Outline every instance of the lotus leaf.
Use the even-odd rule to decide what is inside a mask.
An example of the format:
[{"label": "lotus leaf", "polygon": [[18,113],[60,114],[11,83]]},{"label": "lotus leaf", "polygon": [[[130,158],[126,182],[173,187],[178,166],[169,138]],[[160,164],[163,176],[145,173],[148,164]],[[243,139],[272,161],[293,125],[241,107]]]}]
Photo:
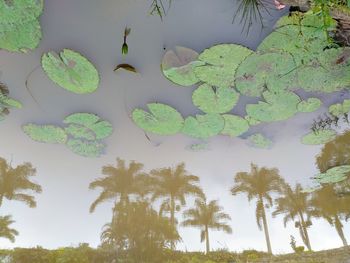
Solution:
[{"label": "lotus leaf", "polygon": [[170,50],[166,52],[163,58],[161,66],[163,73],[165,77],[174,83],[183,86],[190,86],[196,84],[199,80],[194,73],[194,68],[200,65],[204,65],[204,63],[197,60],[199,54],[193,50],[183,47],[176,46],[174,51]]},{"label": "lotus leaf", "polygon": [[223,130],[225,123],[224,119],[221,115],[217,114],[206,114],[204,115],[196,115],[196,117],[194,117],[190,116],[185,119],[184,126],[182,130],[183,133],[192,137],[204,139],[218,134]]},{"label": "lotus leaf", "polygon": [[182,129],[184,122],[183,118],[179,112],[175,109],[167,105],[159,103],[151,103],[147,105],[150,112],[147,112],[141,109],[134,109],[132,113],[132,118],[135,123],[141,128],[146,131],[161,135],[172,135],[178,133]]},{"label": "lotus leaf", "polygon": [[317,132],[311,132],[308,134],[302,137],[302,142],[303,144],[312,145],[321,145],[326,143],[332,140],[336,137],[336,131],[331,129],[326,129],[328,130],[321,130]]},{"label": "lotus leaf", "polygon": [[[277,28],[282,26],[289,25],[296,25],[306,27],[310,27],[319,28],[324,27],[324,23],[323,18],[321,15],[315,14],[309,11],[310,12],[304,13],[300,12],[296,13],[292,13],[291,15],[281,17],[277,22],[276,25]],[[336,21],[332,19],[330,22],[330,27],[328,30],[334,29],[336,26]]]},{"label": "lotus leaf", "polygon": [[261,121],[255,119],[248,115],[246,117],[245,115],[245,120],[247,121],[250,126],[254,126],[257,125],[261,123]]},{"label": "lotus leaf", "polygon": [[223,117],[225,121],[225,125],[223,130],[222,130],[221,134],[228,135],[232,137],[236,137],[242,134],[248,130],[249,128],[249,126],[248,121],[243,118],[239,116],[228,114],[224,114]]},{"label": "lotus leaf", "polygon": [[77,154],[86,157],[100,157],[106,145],[97,141],[87,141],[79,139],[69,139],[67,143],[67,147]]},{"label": "lotus leaf", "polygon": [[[35,49],[38,45],[40,41],[42,36],[40,24],[38,20],[34,20],[23,24],[15,24],[7,26],[4,28],[0,28],[0,47],[9,51],[18,52],[25,52],[29,50]],[[1,23],[0,26],[1,27]]]},{"label": "lotus leaf", "polygon": [[[112,125],[108,122],[100,119],[97,115],[88,113],[75,113],[65,118],[63,122],[67,124],[76,124],[69,126],[67,132],[72,135],[76,135],[76,138],[83,138],[92,140],[97,139],[102,139],[107,137],[111,135],[113,131]],[[81,134],[85,131],[85,135]],[[94,135],[91,137],[91,132]]]},{"label": "lotus leaf", "polygon": [[242,94],[249,96],[259,97],[263,91],[267,88],[270,90],[274,90],[278,91],[284,89],[292,89],[296,86],[295,83],[296,77],[295,70],[296,66],[292,56],[285,52],[272,52],[270,53],[256,53],[252,54],[245,59],[238,68],[235,77],[235,85],[238,91]]},{"label": "lotus leaf", "polygon": [[95,67],[84,57],[78,53],[74,51],[68,49],[64,49],[59,55],[54,52],[50,52],[43,55],[42,60],[42,66],[44,70],[48,76],[53,82],[67,90],[78,94],[89,93],[93,92],[98,88],[99,82],[99,76],[97,71]]},{"label": "lotus leaf", "polygon": [[297,111],[297,106],[300,101],[300,99],[297,95],[292,92],[281,90],[277,92],[275,91],[267,91],[263,92],[263,96],[266,102],[261,101],[257,104],[248,104],[246,107],[247,114],[256,120],[264,122],[269,122],[276,121],[285,120],[293,116]]},{"label": "lotus leaf", "polygon": [[251,145],[257,148],[261,148],[266,149],[271,148],[272,144],[272,141],[267,138],[263,135],[259,133],[255,134],[254,134],[248,137],[248,139]]},{"label": "lotus leaf", "polygon": [[229,87],[234,85],[234,77],[236,70],[241,62],[249,55],[253,52],[249,49],[240,45],[232,44],[220,44],[222,45],[217,45],[205,50],[199,55],[198,59],[201,61],[207,63],[204,65],[195,67],[194,71],[197,78],[206,83],[213,86],[220,87]]},{"label": "lotus leaf", "polygon": [[62,144],[66,143],[67,139],[67,135],[65,131],[62,128],[51,125],[44,125],[29,124],[22,126],[22,129],[32,140],[45,143],[49,143]]},{"label": "lotus leaf", "polygon": [[350,109],[350,100],[348,99],[347,99],[342,102],[344,103],[340,103],[332,105],[329,108],[329,113],[335,116],[341,116],[341,115],[349,113]]},{"label": "lotus leaf", "polygon": [[304,101],[301,101],[297,106],[298,111],[301,112],[311,112],[315,111],[321,107],[322,103],[318,98],[310,98]]},{"label": "lotus leaf", "polygon": [[193,103],[201,110],[206,113],[225,113],[230,111],[236,104],[239,98],[239,94],[232,88],[228,87],[222,87],[216,88],[211,86],[207,84],[203,84],[195,90],[192,96]]},{"label": "lotus leaf", "polygon": [[43,0],[4,0],[0,2],[0,28],[2,24],[24,24],[32,21],[36,19],[41,15],[43,8]]},{"label": "lotus leaf", "polygon": [[350,172],[350,165],[341,165],[343,166],[338,166],[328,169],[325,173],[321,173],[317,175],[316,175],[314,179],[319,183],[322,184],[337,183],[345,180],[349,178]]}]

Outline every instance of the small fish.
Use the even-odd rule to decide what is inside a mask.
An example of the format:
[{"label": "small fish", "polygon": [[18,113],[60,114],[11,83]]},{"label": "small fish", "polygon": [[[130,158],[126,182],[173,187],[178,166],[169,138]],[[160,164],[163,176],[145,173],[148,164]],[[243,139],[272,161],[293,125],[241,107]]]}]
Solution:
[{"label": "small fish", "polygon": [[124,32],[124,36],[123,40],[124,39],[122,47],[122,53],[123,55],[127,55],[128,53],[128,46],[126,42],[127,40],[127,36],[130,34],[131,30],[130,28],[126,27],[125,28]]}]

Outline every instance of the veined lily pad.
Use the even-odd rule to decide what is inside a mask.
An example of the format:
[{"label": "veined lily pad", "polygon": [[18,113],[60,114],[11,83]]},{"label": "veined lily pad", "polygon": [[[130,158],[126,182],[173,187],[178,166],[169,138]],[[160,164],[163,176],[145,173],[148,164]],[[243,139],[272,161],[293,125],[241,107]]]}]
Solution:
[{"label": "veined lily pad", "polygon": [[205,139],[218,134],[223,130],[225,124],[224,119],[221,115],[217,114],[206,114],[204,115],[196,115],[196,117],[194,117],[190,116],[185,119],[184,126],[182,130],[183,133],[192,137]]},{"label": "veined lily pad", "polygon": [[97,141],[88,141],[77,139],[69,139],[67,143],[67,147],[77,154],[86,157],[99,157],[102,153],[106,145]]},{"label": "veined lily pad", "polygon": [[24,24],[32,21],[36,19],[41,15],[43,8],[43,0],[4,0],[0,2],[0,24]]},{"label": "veined lily pad", "polygon": [[222,130],[221,134],[228,135],[232,137],[236,137],[242,134],[248,130],[249,128],[249,126],[248,121],[243,118],[239,116],[228,114],[224,114],[223,117],[225,121],[225,125],[223,130]]},{"label": "veined lily pad", "polygon": [[5,28],[1,28],[1,23],[0,26],[0,48],[15,52],[26,52],[27,50],[31,50],[35,49],[38,45],[42,36],[40,22],[36,19],[23,24],[14,24],[10,25]]},{"label": "veined lily pad", "polygon": [[285,120],[293,116],[297,111],[297,106],[300,101],[300,99],[297,95],[293,93],[288,91],[281,90],[277,92],[275,91],[267,91],[263,92],[263,96],[266,102],[261,102],[261,101],[257,104],[248,104],[246,107],[247,114],[256,120],[264,122],[269,122],[276,121]]},{"label": "veined lily pad", "polygon": [[328,130],[321,130],[317,132],[311,132],[308,134],[304,136],[303,135],[302,142],[303,144],[312,145],[321,145],[326,143],[332,140],[336,137],[337,132],[331,129],[326,129]]},{"label": "veined lily pad", "polygon": [[220,44],[222,45],[217,45],[205,50],[199,55],[198,59],[201,61],[207,63],[204,65],[195,67],[194,71],[197,78],[206,83],[213,86],[220,87],[229,87],[234,85],[234,76],[237,68],[242,61],[254,51],[240,45],[232,44]]},{"label": "veined lily pad", "polygon": [[203,84],[195,90],[192,96],[193,103],[201,110],[206,113],[225,113],[231,110],[236,104],[239,98],[239,94],[232,88],[228,87],[222,87],[216,88],[211,86],[207,84]]},{"label": "veined lily pad", "polygon": [[259,133],[255,134],[254,134],[248,137],[249,143],[254,147],[258,148],[267,149],[271,148],[272,144],[272,141],[267,138],[263,135]]},{"label": "veined lily pad", "polygon": [[[67,124],[75,124],[68,127],[69,134],[77,136],[76,138],[83,138],[92,140],[97,139],[97,140],[105,138],[111,135],[113,131],[112,125],[108,122],[101,119],[97,115],[88,113],[75,113],[65,118],[63,122]],[[91,132],[95,136],[91,139]],[[85,135],[81,133],[85,131]],[[79,130],[79,126],[81,127]]]},{"label": "veined lily pad", "polygon": [[250,126],[254,126],[257,125],[261,123],[261,121],[255,119],[251,116],[248,115],[243,118],[247,121]]},{"label": "veined lily pad", "polygon": [[329,113],[333,115],[334,116],[338,116],[338,117],[344,114],[345,114],[349,113],[350,109],[350,100],[348,99],[346,100],[344,100],[343,103],[340,103],[332,105],[329,108]]},{"label": "veined lily pad", "polygon": [[93,131],[83,126],[76,124],[70,124],[69,126],[65,128],[66,133],[71,136],[75,138],[79,138],[89,140],[95,140],[96,138],[96,137]]},{"label": "veined lily pad", "polygon": [[290,54],[283,52],[263,53],[256,53],[252,54],[245,59],[237,69],[235,84],[238,91],[243,94],[249,96],[259,97],[263,91],[267,88],[270,90],[274,90],[278,91],[284,89],[291,89],[296,87],[295,82],[296,76],[295,72],[296,66],[292,56]]},{"label": "veined lily pad", "polygon": [[[281,17],[277,22],[276,25],[277,28],[282,26],[289,25],[293,25],[304,26],[309,27],[320,28],[324,26],[323,16],[322,16],[318,14],[313,14],[312,11],[308,11],[310,12],[303,13],[301,12],[293,13],[290,15]],[[334,29],[337,25],[336,21],[332,19],[329,30]]]},{"label": "veined lily pad", "polygon": [[322,103],[318,98],[310,98],[304,101],[301,101],[297,106],[298,111],[301,112],[311,112],[315,111],[321,107]]},{"label": "veined lily pad", "polygon": [[172,135],[178,133],[182,129],[184,122],[183,118],[179,112],[175,109],[167,105],[158,103],[151,103],[147,105],[150,112],[147,112],[141,109],[135,109],[132,113],[132,117],[135,123],[141,128],[146,131],[161,135]]},{"label": "veined lily pad", "polygon": [[62,144],[66,143],[67,139],[67,135],[65,131],[62,128],[51,125],[44,125],[29,124],[22,126],[23,131],[32,139],[32,140],[45,143],[51,143]]},{"label": "veined lily pad", "polygon": [[190,86],[196,84],[199,80],[195,75],[193,70],[197,66],[205,64],[197,60],[198,56],[198,53],[191,49],[183,47],[177,46],[174,50],[170,50],[166,52],[163,58],[161,66],[164,75],[168,79],[174,83],[183,86]]},{"label": "veined lily pad", "polygon": [[316,175],[314,179],[319,183],[322,184],[337,183],[345,180],[349,178],[350,172],[350,165],[344,165],[335,167],[328,169],[325,173],[321,173],[317,175]]},{"label": "veined lily pad", "polygon": [[68,49],[64,49],[59,55],[54,52],[50,52],[43,55],[42,60],[42,66],[44,70],[48,76],[53,82],[67,90],[78,94],[89,93],[93,92],[98,88],[99,82],[99,76],[97,71],[95,67],[84,57],[78,53],[74,51]]}]

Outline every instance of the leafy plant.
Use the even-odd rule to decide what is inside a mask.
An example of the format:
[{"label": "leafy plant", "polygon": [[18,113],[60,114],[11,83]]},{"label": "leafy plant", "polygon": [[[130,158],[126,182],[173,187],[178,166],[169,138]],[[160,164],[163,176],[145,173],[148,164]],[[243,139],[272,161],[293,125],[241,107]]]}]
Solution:
[{"label": "leafy plant", "polygon": [[197,115],[194,117],[190,116],[185,119],[184,126],[182,130],[183,133],[188,135],[192,137],[204,139],[212,136],[217,135],[224,129],[225,122],[223,117],[221,116],[222,115],[210,113],[212,114]]},{"label": "leafy plant", "polygon": [[303,136],[301,140],[303,144],[314,145],[324,144],[330,141],[335,138],[336,134],[337,134],[336,131],[335,131],[331,129],[323,129],[325,130],[321,130],[316,133],[314,132],[309,133]]},{"label": "leafy plant", "polygon": [[248,140],[251,145],[257,148],[261,148],[266,149],[271,148],[272,144],[272,141],[267,138],[263,135],[259,133],[255,134],[254,134],[248,137]]},{"label": "leafy plant", "polygon": [[22,106],[22,104],[20,102],[9,97],[9,91],[6,85],[2,83],[0,83],[0,120],[4,119],[6,115],[8,115],[10,111],[9,110],[9,109],[14,108],[21,108]]}]

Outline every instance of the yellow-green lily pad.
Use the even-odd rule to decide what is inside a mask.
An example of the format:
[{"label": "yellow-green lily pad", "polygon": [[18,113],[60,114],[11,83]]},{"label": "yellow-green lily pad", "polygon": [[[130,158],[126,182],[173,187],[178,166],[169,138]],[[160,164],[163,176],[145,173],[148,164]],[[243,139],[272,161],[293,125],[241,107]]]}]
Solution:
[{"label": "yellow-green lily pad", "polygon": [[182,131],[183,133],[187,135],[195,138],[199,138],[203,139],[211,137],[217,135],[223,130],[225,123],[224,119],[221,115],[217,114],[206,114],[204,115],[196,115],[196,117],[190,116],[185,119],[184,125]]}]

